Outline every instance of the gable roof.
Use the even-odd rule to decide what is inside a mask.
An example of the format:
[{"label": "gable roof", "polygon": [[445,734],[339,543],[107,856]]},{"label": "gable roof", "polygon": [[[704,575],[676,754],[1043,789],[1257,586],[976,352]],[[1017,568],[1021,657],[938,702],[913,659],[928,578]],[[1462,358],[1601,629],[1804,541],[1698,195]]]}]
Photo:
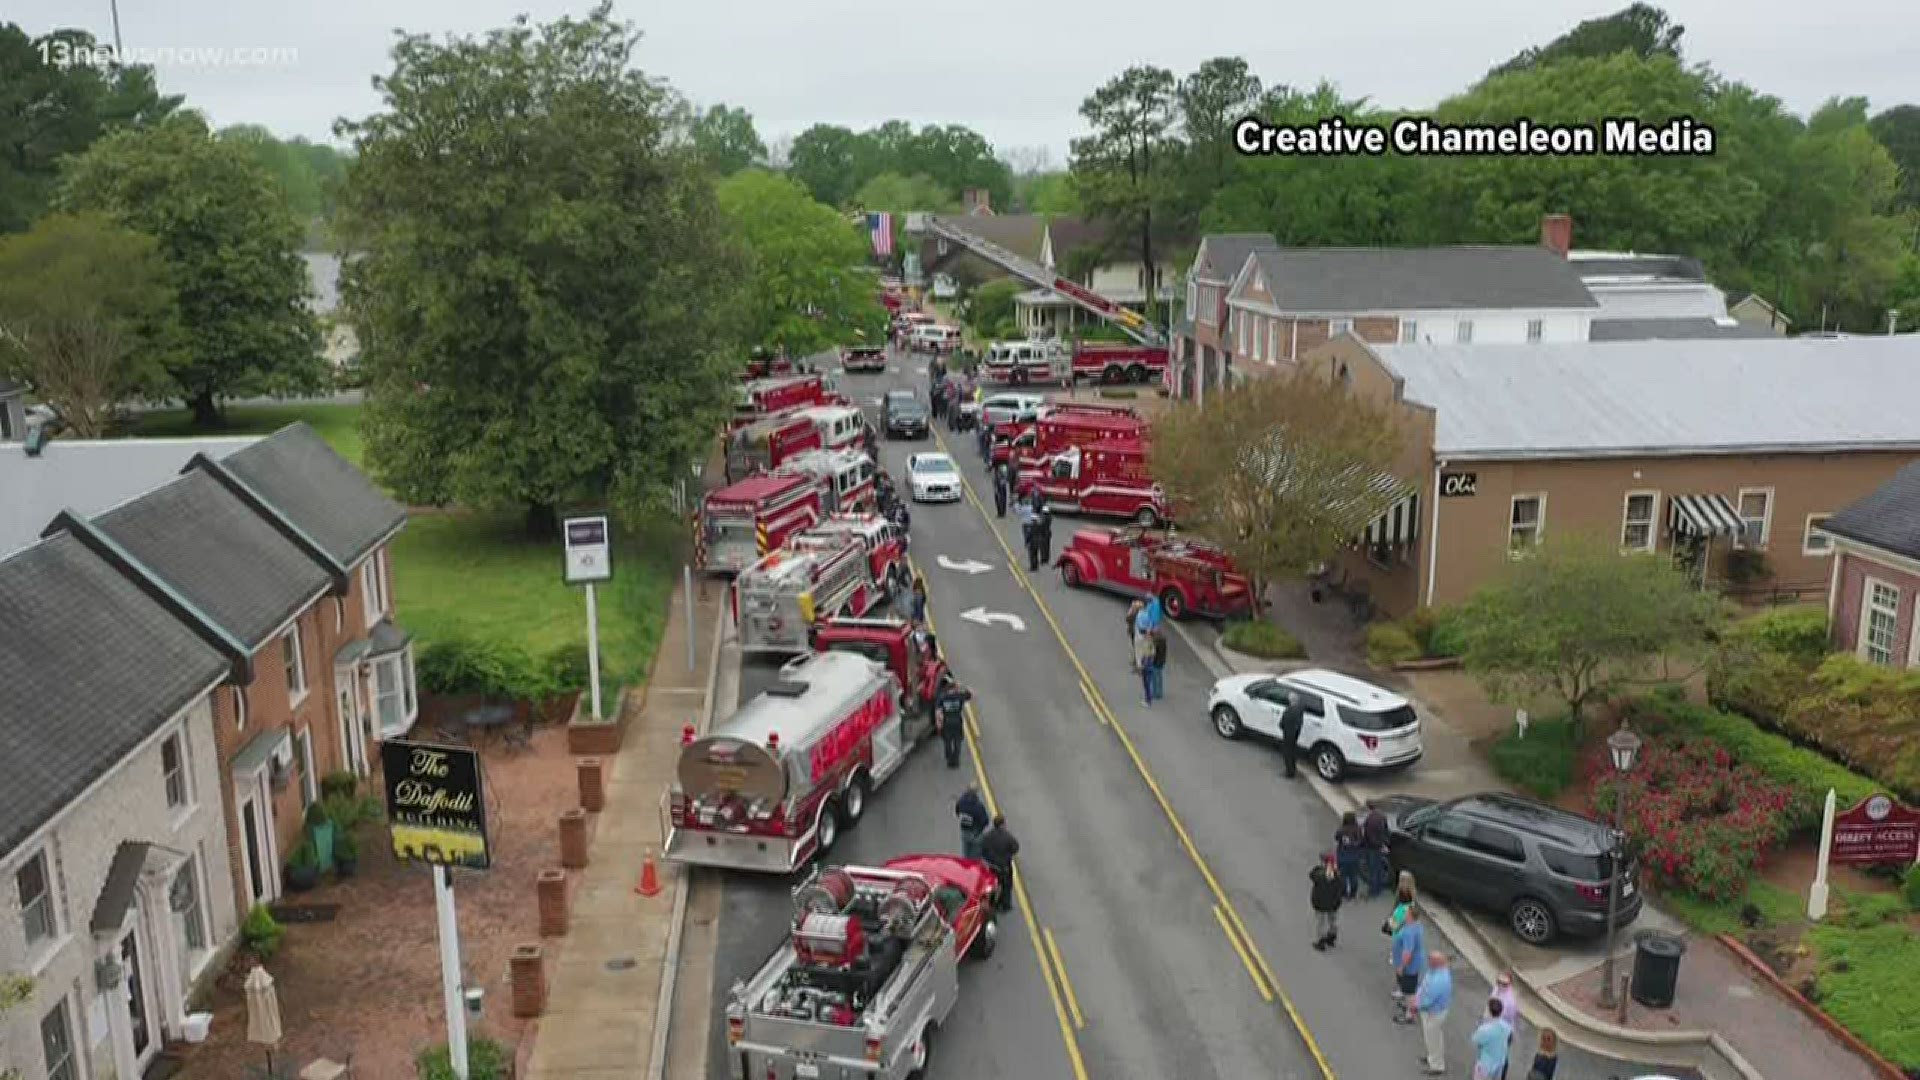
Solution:
[{"label": "gable roof", "polygon": [[1597,307],[1597,303],[1568,262],[1544,247],[1530,245],[1468,246],[1420,248],[1253,248],[1236,278],[1233,291],[1238,293],[1256,265],[1264,275],[1277,306],[1283,312],[1338,314],[1403,310],[1463,309],[1560,309]]},{"label": "gable roof", "polygon": [[69,534],[59,533],[0,559],[0,624],[10,628],[0,639],[0,851],[10,851],[117,764],[160,726],[217,683],[229,669],[217,652]]},{"label": "gable roof", "polygon": [[1891,479],[1872,492],[1835,513],[1820,527],[1823,531],[1865,543],[1907,558],[1920,559],[1920,460],[1905,466]]},{"label": "gable roof", "polygon": [[1279,249],[1279,242],[1269,233],[1222,233],[1203,236],[1200,241],[1193,266],[1193,276],[1212,282],[1232,283],[1246,263],[1248,257],[1254,250]]},{"label": "gable roof", "polygon": [[259,440],[257,436],[231,438],[129,439],[101,440],[51,439],[37,456],[29,456],[21,443],[0,444],[0,556],[35,542],[57,514],[65,509],[87,518],[173,479],[197,453],[218,461]]},{"label": "gable roof", "polygon": [[406,522],[406,509],[383,494],[367,477],[333,450],[308,424],[299,421],[224,458],[215,465],[240,481],[316,543],[342,569],[350,568],[377,544]]},{"label": "gable roof", "polygon": [[1064,267],[1070,253],[1083,248],[1099,248],[1105,246],[1109,238],[1108,230],[1100,224],[1069,215],[1052,215],[1046,220],[1045,229],[1051,245],[1051,252],[1057,267]]},{"label": "gable roof", "polygon": [[1480,346],[1386,345],[1370,347],[1385,366],[1404,381],[1404,397],[1436,409],[1436,454],[1497,459],[1905,450],[1920,452],[1920,413],[1885,407],[1888,401],[1920,399],[1920,335],[1828,339],[1769,337],[1755,340],[1594,342]]},{"label": "gable roof", "polygon": [[241,643],[254,650],[333,581],[324,568],[212,476],[196,469],[96,517],[91,524]]},{"label": "gable roof", "polygon": [[[935,218],[1013,251],[1017,254],[1037,262],[1041,258],[1047,220],[1045,215],[1031,214],[1000,214],[973,216],[962,214],[939,214]],[[969,252],[960,244],[948,242],[948,255],[922,259],[931,270],[933,263],[941,263]],[[924,241],[931,251],[937,252],[938,237],[929,234]]]}]

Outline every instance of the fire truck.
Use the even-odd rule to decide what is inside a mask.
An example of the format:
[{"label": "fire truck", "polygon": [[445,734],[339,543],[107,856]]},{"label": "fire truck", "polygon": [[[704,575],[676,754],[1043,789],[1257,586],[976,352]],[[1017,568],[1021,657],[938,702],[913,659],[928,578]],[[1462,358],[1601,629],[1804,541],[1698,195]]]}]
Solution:
[{"label": "fire truck", "polygon": [[1247,578],[1237,570],[1229,557],[1215,546],[1197,540],[1155,536],[1139,528],[1078,530],[1055,561],[1066,586],[1099,588],[1130,597],[1159,597],[1167,616],[1181,620],[1191,614],[1217,619],[1246,614],[1251,605],[1251,589]]},{"label": "fire truck", "polygon": [[989,383],[1020,386],[1026,385],[1067,384],[1073,375],[1072,356],[1056,341],[999,341],[990,344],[977,373],[981,380]]},{"label": "fire truck", "polygon": [[808,418],[790,413],[765,417],[751,422],[735,430],[728,439],[726,459],[726,476],[730,481],[776,468],[799,453],[822,448],[823,444],[819,427]]},{"label": "fire truck", "polygon": [[1112,439],[1066,449],[1017,476],[1016,493],[1025,498],[1038,489],[1053,511],[1130,519],[1144,527],[1156,527],[1170,517],[1168,502],[1160,486],[1150,478],[1147,460],[1147,445],[1142,439]]},{"label": "fire truck", "polygon": [[860,445],[868,429],[868,424],[862,411],[855,407],[837,404],[822,404],[798,408],[793,414],[813,424],[819,432],[821,447],[827,450],[837,450]]},{"label": "fire truck", "polygon": [[846,651],[866,656],[887,667],[901,687],[902,714],[910,721],[921,721],[913,735],[915,739],[931,730],[932,701],[947,664],[929,637],[917,637],[908,623],[898,617],[875,618],[851,618],[833,617],[816,622],[813,645],[816,651]]},{"label": "fire truck", "polygon": [[829,515],[803,535],[838,538],[842,543],[858,543],[867,554],[870,577],[888,591],[906,586],[910,579],[905,559],[907,547],[905,532],[884,516],[876,512]]},{"label": "fire truck", "polygon": [[763,347],[755,347],[742,371],[741,377],[743,381],[765,378],[770,376],[790,374],[794,372],[794,362],[785,355],[771,353]]},{"label": "fire truck", "polygon": [[926,1076],[934,1033],[946,1022],[959,998],[961,961],[992,956],[998,933],[993,903],[1003,884],[983,861],[950,855],[918,854],[892,859],[880,867],[838,866],[816,872],[793,892],[794,911],[789,935],[751,978],[733,983],[726,1007],[728,1071],[733,1080],[785,1080],[822,1077],[897,1080]]},{"label": "fire truck", "polygon": [[847,372],[885,372],[887,365],[887,358],[884,348],[864,346],[842,348],[841,353],[842,369]]},{"label": "fire truck", "polygon": [[1076,342],[1072,352],[1072,369],[1075,379],[1112,384],[1132,383],[1143,384],[1162,377],[1168,366],[1168,348],[1120,342]]},{"label": "fire truck", "polygon": [[733,613],[743,652],[806,652],[814,623],[824,616],[843,615],[863,616],[881,603],[891,587],[905,575],[875,578],[868,543],[834,530],[790,534],[785,545],[739,573],[733,585]]},{"label": "fire truck", "polygon": [[824,488],[818,480],[806,475],[772,474],[749,477],[707,494],[702,503],[697,531],[696,566],[709,573],[733,573],[743,570],[783,544],[789,535],[813,526],[827,511]]},{"label": "fire truck", "polygon": [[1012,460],[1017,469],[1036,469],[1042,461],[1069,449],[1108,440],[1145,439],[1149,427],[1130,407],[1089,403],[1060,403],[1047,407],[1033,424],[1020,426],[1005,448],[997,445],[992,450],[992,461]]},{"label": "fire truck", "polygon": [[735,411],[731,427],[739,427],[758,419],[808,406],[834,403],[838,395],[833,393],[825,378],[817,373],[802,373],[758,378],[739,384],[736,392]]},{"label": "fire truck", "polygon": [[776,682],[700,738],[691,724],[683,728],[675,780],[666,797],[665,857],[679,862],[761,872],[789,873],[833,847],[842,829],[856,826],[867,808],[869,795],[903,765],[912,746],[904,737],[893,675],[873,660],[847,651],[800,655],[782,667]]},{"label": "fire truck", "polygon": [[876,467],[871,457],[863,450],[845,448],[804,451],[787,460],[775,471],[779,474],[811,477],[826,488],[826,509],[833,513],[855,513],[872,509],[876,504]]}]

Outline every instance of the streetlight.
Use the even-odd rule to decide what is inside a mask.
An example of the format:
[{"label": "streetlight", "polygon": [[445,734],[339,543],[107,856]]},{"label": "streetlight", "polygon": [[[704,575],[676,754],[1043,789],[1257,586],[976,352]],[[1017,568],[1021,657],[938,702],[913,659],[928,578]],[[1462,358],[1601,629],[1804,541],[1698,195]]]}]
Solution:
[{"label": "streetlight", "polygon": [[1609,887],[1606,932],[1606,945],[1600,1001],[1602,1008],[1612,1009],[1618,1006],[1615,983],[1617,911],[1621,880],[1624,875],[1626,858],[1624,835],[1621,826],[1625,816],[1627,777],[1633,768],[1643,741],[1624,724],[1606,740],[1609,756],[1620,782],[1617,788],[1614,810],[1614,848]]}]

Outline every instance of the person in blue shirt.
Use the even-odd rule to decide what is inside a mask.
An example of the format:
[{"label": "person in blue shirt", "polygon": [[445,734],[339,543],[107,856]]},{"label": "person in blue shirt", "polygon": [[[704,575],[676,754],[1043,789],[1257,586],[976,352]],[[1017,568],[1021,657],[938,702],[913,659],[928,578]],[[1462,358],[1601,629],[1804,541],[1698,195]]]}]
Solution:
[{"label": "person in blue shirt", "polygon": [[1418,988],[1420,978],[1425,969],[1424,927],[1419,908],[1410,906],[1404,923],[1392,934],[1390,958],[1395,974],[1395,1023],[1413,1024],[1412,1000]]},{"label": "person in blue shirt", "polygon": [[[1426,1075],[1444,1075],[1444,1025],[1453,995],[1453,985],[1448,960],[1444,953],[1434,951],[1428,954],[1425,974],[1421,979],[1415,1001],[1426,1051]],[[1503,1029],[1498,1032],[1503,1046],[1507,1032]]]},{"label": "person in blue shirt", "polygon": [[1494,998],[1488,1002],[1488,1014],[1472,1035],[1476,1056],[1473,1074],[1474,1080],[1500,1080],[1506,1067],[1512,1032],[1510,1021],[1504,1014],[1504,1005],[1500,999]]}]

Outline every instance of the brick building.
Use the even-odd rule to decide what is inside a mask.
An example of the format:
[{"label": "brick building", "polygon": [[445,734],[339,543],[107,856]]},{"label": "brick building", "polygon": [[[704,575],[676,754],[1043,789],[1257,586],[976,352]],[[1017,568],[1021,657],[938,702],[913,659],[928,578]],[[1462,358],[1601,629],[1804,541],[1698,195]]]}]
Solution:
[{"label": "brick building", "polygon": [[1833,547],[1833,569],[1827,601],[1834,646],[1869,662],[1900,668],[1920,668],[1920,555],[1920,464],[1909,464],[1883,485],[1837,512],[1822,525]]}]

